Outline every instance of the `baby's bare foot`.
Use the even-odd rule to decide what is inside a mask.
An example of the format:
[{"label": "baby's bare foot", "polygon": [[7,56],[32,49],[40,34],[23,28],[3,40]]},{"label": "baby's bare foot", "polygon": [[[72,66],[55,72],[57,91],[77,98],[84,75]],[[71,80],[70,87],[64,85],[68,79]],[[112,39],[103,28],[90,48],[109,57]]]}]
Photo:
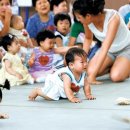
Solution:
[{"label": "baby's bare foot", "polygon": [[29,96],[30,97],[28,97],[30,101],[34,101],[37,96],[38,96],[37,91],[37,89],[36,89],[32,90],[32,91]]},{"label": "baby's bare foot", "polygon": [[6,114],[0,114],[0,119],[8,119],[10,117]]}]

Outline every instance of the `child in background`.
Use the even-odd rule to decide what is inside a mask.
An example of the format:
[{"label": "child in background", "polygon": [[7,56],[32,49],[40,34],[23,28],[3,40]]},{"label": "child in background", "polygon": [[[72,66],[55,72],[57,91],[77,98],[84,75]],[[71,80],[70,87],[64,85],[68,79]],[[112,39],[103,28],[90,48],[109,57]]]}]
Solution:
[{"label": "child in background", "polygon": [[27,68],[23,65],[21,60],[19,56],[16,54],[18,53],[20,49],[20,45],[17,38],[14,35],[8,34],[4,36],[1,41],[0,45],[4,47],[3,48],[7,51],[5,55],[2,59],[2,67],[0,71],[0,84],[4,84],[2,83],[6,80],[4,79],[8,79],[8,82],[9,80],[11,86],[20,85],[26,83],[33,84],[34,82],[34,80],[28,72]]},{"label": "child in background", "polygon": [[54,48],[55,42],[55,37],[54,33],[48,30],[44,30],[44,31],[38,33],[37,37],[36,38],[37,42],[39,46],[39,47],[34,48],[34,50],[32,54],[28,63],[30,67],[29,70],[29,71],[32,76],[36,81],[37,82],[44,82],[46,76],[49,74],[54,72],[53,66],[53,62],[54,54],[57,53],[63,54],[70,48],[68,47],[62,47]]},{"label": "child in background", "polygon": [[32,0],[33,6],[37,12],[38,13],[36,13],[30,17],[27,23],[27,24],[26,28],[33,42],[33,44],[37,45],[35,38],[36,38],[37,34],[41,31],[45,29],[49,29],[49,30],[53,31],[55,30],[54,23],[54,17],[52,13],[50,13],[50,0]]},{"label": "child in background", "polygon": [[21,46],[19,53],[20,56],[22,60],[24,65],[27,67],[28,67],[27,62],[30,57],[31,52],[32,54],[33,48],[33,44],[31,40],[27,31],[26,30],[25,28],[24,30],[24,23],[22,17],[17,15],[13,15],[11,18],[10,28],[9,33],[11,33],[11,34],[16,36],[18,39]]},{"label": "child in background", "polygon": [[59,100],[60,97],[64,98],[68,98],[69,101],[74,103],[78,103],[82,101],[76,96],[76,95],[82,87],[84,90],[85,95],[89,101],[90,100],[96,99],[92,96],[90,87],[88,81],[87,83],[87,78],[86,71],[87,65],[86,56],[87,56],[84,50],[80,48],[72,48],[68,50],[65,56],[65,61],[67,66],[58,70],[52,74],[48,75],[48,76],[45,81],[45,85],[43,88],[39,88],[33,89],[29,96],[30,101],[31,100],[36,100],[34,99],[38,96],[40,96],[48,100]]},{"label": "child in background", "polygon": [[60,13],[58,14],[56,14],[54,18],[54,23],[56,27],[56,32],[55,33],[56,39],[56,43],[57,47],[64,46],[68,46],[68,45],[70,34],[71,20],[69,15],[68,14]]}]

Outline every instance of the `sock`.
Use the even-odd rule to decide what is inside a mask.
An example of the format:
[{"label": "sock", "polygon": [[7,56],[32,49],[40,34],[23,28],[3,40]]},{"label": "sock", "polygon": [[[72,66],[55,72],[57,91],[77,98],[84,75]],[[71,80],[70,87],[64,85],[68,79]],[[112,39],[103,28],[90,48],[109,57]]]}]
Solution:
[{"label": "sock", "polygon": [[45,82],[45,77],[38,77],[36,80],[36,82],[40,83]]}]

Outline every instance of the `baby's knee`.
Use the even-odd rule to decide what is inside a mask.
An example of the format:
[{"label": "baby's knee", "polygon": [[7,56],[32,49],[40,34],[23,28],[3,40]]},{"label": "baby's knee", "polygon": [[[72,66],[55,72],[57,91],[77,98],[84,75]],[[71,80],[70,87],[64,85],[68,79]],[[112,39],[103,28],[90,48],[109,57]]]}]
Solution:
[{"label": "baby's knee", "polygon": [[38,95],[40,93],[41,95],[42,89],[40,88],[35,88],[35,91]]}]

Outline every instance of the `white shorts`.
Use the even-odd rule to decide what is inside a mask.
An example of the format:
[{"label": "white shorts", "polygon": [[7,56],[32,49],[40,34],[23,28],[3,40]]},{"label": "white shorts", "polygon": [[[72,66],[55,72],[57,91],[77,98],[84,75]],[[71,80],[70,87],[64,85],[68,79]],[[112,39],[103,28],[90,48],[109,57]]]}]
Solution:
[{"label": "white shorts", "polygon": [[46,77],[45,84],[45,85],[42,89],[43,94],[54,100],[59,100],[60,97],[65,98],[67,98],[63,87],[63,83],[57,80],[57,78],[52,75],[54,74],[50,74]]}]

